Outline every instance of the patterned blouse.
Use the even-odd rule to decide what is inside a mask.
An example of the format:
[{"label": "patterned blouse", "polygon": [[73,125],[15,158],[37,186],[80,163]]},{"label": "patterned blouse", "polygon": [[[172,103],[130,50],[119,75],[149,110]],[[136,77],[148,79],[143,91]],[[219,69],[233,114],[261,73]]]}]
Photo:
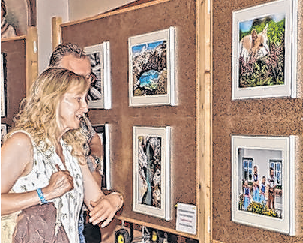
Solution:
[{"label": "patterned blouse", "polygon": [[[56,221],[56,232],[62,224],[70,241],[70,243],[79,243],[78,226],[79,214],[83,199],[83,195],[82,172],[77,159],[71,155],[71,147],[66,144],[63,140],[60,141],[65,161],[66,169],[60,158],[56,153],[54,147],[52,147],[45,152],[41,150],[45,143],[41,143],[37,147],[32,140],[34,156],[34,162],[32,170],[29,174],[23,177],[19,178],[13,187],[13,192],[19,193],[36,190],[36,189],[45,187],[49,184],[49,180],[52,174],[57,171],[55,164],[58,164],[60,169],[64,170],[68,170],[73,178],[73,183],[74,189],[57,198],[49,201],[53,202],[57,210]],[[30,135],[23,131],[19,131],[26,133],[30,138]]]}]

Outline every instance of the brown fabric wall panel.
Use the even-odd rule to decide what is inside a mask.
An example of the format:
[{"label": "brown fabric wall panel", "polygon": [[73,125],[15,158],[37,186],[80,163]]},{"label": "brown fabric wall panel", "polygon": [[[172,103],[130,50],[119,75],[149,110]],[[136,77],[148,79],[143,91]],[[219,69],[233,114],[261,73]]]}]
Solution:
[{"label": "brown fabric wall panel", "polygon": [[26,39],[19,39],[18,40],[6,41],[1,42],[1,52],[6,54],[6,58],[5,62],[6,62],[7,73],[6,84],[7,97],[6,101],[7,105],[7,113],[5,118],[1,118],[1,122],[12,126],[13,121],[13,117],[19,112],[20,103],[22,99],[26,97]]},{"label": "brown fabric wall panel", "polygon": [[[112,93],[113,101],[111,110],[90,110],[89,115],[93,124],[101,124],[107,122],[112,125],[111,130],[113,170],[113,184],[115,189],[122,192],[125,198],[125,204],[122,215],[131,218],[175,229],[175,203],[179,202],[196,204],[196,28],[195,24],[196,18],[196,0],[174,0],[167,2],[91,21],[70,25],[62,26],[62,35],[63,43],[73,42],[83,47],[101,43],[105,41],[110,41],[112,85]],[[177,48],[178,62],[177,66],[178,76],[178,93],[179,105],[175,107],[167,106],[133,107],[129,107],[128,92],[128,38],[132,36],[169,28],[169,26],[175,26],[177,30]],[[172,215],[172,220],[168,222],[154,217],[136,213],[132,211],[133,143],[133,126],[167,126],[172,126],[172,158],[171,163],[172,185],[172,201],[171,205]]]},{"label": "brown fabric wall panel", "polygon": [[[303,102],[301,98],[292,99],[288,98],[277,98],[251,99],[232,101],[232,11],[250,7],[270,1],[262,0],[245,0],[233,1],[217,0],[213,2],[213,171],[213,191],[212,195],[213,199],[213,239],[222,242],[302,242],[302,221],[303,217],[302,206],[302,199],[303,195],[301,191],[303,168],[301,161],[303,156],[302,137],[303,128],[302,123],[303,112],[302,112]],[[299,139],[296,155],[296,202],[291,202],[291,206],[295,205],[296,211],[296,224],[297,236],[293,237],[275,232],[239,224],[231,221],[232,216],[231,205],[232,196],[231,135],[246,135],[281,136],[297,135]],[[299,4],[298,43],[297,82],[299,89],[302,85],[302,53],[302,10],[303,0],[298,0]]]}]

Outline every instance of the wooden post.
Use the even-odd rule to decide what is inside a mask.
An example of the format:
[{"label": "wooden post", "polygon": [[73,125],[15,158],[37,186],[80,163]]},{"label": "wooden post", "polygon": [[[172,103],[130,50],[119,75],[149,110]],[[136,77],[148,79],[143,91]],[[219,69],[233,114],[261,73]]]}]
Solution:
[{"label": "wooden post", "polygon": [[60,17],[52,17],[52,50],[54,50],[61,42],[61,30],[62,18]]},{"label": "wooden post", "polygon": [[211,4],[212,0],[197,0],[196,14],[197,18],[197,80],[197,85],[196,89],[197,95],[196,109],[197,113],[197,163],[197,189],[196,187],[197,195],[198,224],[197,234],[200,242],[211,242],[211,228],[212,211],[211,204],[211,177],[212,145],[212,88],[211,81],[212,75],[211,30]]},{"label": "wooden post", "polygon": [[26,40],[26,98],[29,94],[30,88],[35,79],[37,78],[38,74],[38,52],[37,31],[37,27],[36,27],[30,26],[32,27],[28,27],[27,31]]}]

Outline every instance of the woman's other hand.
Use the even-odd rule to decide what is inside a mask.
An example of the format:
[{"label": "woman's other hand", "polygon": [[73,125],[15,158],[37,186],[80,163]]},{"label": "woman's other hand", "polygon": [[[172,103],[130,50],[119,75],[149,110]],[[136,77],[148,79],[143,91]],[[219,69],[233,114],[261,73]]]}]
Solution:
[{"label": "woman's other hand", "polygon": [[53,173],[49,181],[49,185],[42,189],[44,195],[47,201],[48,200],[53,199],[61,196],[67,192],[72,190],[73,188],[73,178],[68,170],[61,170],[57,164],[56,163],[57,172]]}]

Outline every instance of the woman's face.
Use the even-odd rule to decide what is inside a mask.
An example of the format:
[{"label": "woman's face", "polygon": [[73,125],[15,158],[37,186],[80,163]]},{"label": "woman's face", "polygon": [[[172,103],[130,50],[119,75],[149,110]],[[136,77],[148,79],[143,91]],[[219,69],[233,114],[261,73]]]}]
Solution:
[{"label": "woman's face", "polygon": [[79,91],[79,88],[75,87],[70,89],[69,89],[63,96],[60,101],[58,108],[58,116],[59,128],[60,126],[62,132],[72,129],[76,129],[79,128],[80,119],[84,114],[88,112],[88,106],[86,100],[87,92]]}]

